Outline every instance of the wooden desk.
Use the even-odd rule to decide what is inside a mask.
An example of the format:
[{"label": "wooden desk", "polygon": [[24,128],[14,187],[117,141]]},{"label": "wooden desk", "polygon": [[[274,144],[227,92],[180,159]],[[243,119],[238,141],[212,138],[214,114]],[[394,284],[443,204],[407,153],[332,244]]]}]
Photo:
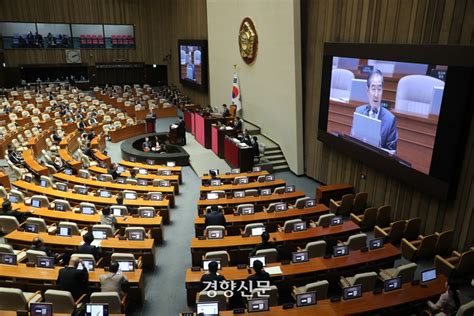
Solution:
[{"label": "wooden desk", "polygon": [[220,158],[224,158],[224,142],[225,136],[234,137],[238,136],[237,135],[237,131],[233,129],[225,129],[218,128],[220,127],[216,125],[212,125],[212,149],[215,154]]},{"label": "wooden desk", "polygon": [[182,167],[180,166],[171,167],[160,165],[149,165],[144,163],[121,160],[118,164],[129,168],[136,168],[145,169],[149,171],[151,170],[153,171],[170,170],[172,174],[173,175],[178,175],[179,179],[179,183],[182,184]]},{"label": "wooden desk", "polygon": [[[55,199],[63,199],[67,200],[72,204],[78,204],[85,201],[90,203],[94,203],[96,207],[110,205],[116,205],[116,197],[104,198],[90,194],[86,195],[83,195],[70,192],[65,192],[49,188],[44,188],[40,186],[20,180],[13,183],[13,186],[21,189],[25,192],[31,192],[34,194],[46,195]],[[124,200],[124,205],[137,207],[144,206],[150,206],[160,211],[160,216],[162,216],[164,223],[168,223],[170,219],[169,212],[169,200],[157,201],[145,200],[141,198],[134,200]]]},{"label": "wooden desk", "polygon": [[127,190],[131,190],[143,195],[149,192],[162,192],[165,197],[170,201],[170,207],[175,207],[174,188],[172,187],[144,186],[128,184],[112,183],[113,182],[100,181],[89,179],[85,179],[72,175],[67,175],[63,173],[57,173],[52,176],[59,180],[64,181],[70,184],[78,184],[83,185],[97,189],[105,189],[109,190],[113,192],[117,192]]},{"label": "wooden desk", "polygon": [[[391,113],[396,117],[398,134],[397,155],[400,159],[408,161],[413,168],[424,173],[428,174],[429,172],[439,116],[433,115],[426,117],[418,115],[414,113],[407,113],[391,110]],[[352,124],[353,114],[357,106],[363,105],[363,102],[342,102],[330,100],[327,131],[330,132],[340,132],[349,136]]]},{"label": "wooden desk", "polygon": [[[26,264],[19,263],[17,266],[9,265],[0,265],[0,285],[3,286],[11,287],[11,281],[15,282],[15,287],[21,288],[25,291],[30,291],[45,290],[53,288],[57,288],[56,282],[61,266],[56,266],[52,269],[32,267],[27,267]],[[129,291],[129,299],[139,304],[144,303],[144,281],[142,269],[137,269],[132,272],[122,272],[127,277],[130,286]],[[89,272],[89,290],[96,291],[100,291],[100,275],[109,273],[102,268],[96,268],[95,270]],[[4,315],[2,311],[0,315]]]},{"label": "wooden desk", "polygon": [[49,175],[49,171],[48,169],[37,162],[33,152],[31,149],[26,149],[28,150],[23,151],[22,155],[25,163],[28,169],[35,174],[40,175]]},{"label": "wooden desk", "polygon": [[251,171],[254,163],[254,150],[251,146],[247,146],[243,148],[239,147],[239,145],[234,143],[229,137],[225,137],[224,142],[224,159],[230,164],[232,168],[239,168],[243,171]]},{"label": "wooden desk", "polygon": [[65,161],[67,165],[76,171],[77,171],[82,168],[82,164],[81,162],[76,160],[72,157],[67,149],[59,149],[59,155],[61,159]]},{"label": "wooden desk", "polygon": [[143,134],[145,134],[145,123],[140,123],[136,125],[122,127],[118,129],[110,131],[109,135],[111,138],[111,142],[114,143],[136,136]]},{"label": "wooden desk", "polygon": [[[335,315],[344,315],[365,314],[376,311],[395,307],[417,302],[422,302],[442,294],[445,290],[446,277],[442,276],[438,276],[437,280],[430,282],[425,289],[419,285],[411,285],[411,283],[404,283],[402,289],[386,293],[374,294],[371,292],[364,292],[362,298],[351,300],[331,303],[329,299],[323,300],[318,300],[316,305],[304,307],[295,307],[291,309],[285,309],[281,306],[270,307],[269,312],[259,312],[258,316],[294,316]],[[233,311],[220,311],[219,315],[228,316],[233,315]],[[251,313],[245,312],[244,315],[253,315],[256,313]]]},{"label": "wooden desk", "polygon": [[[251,179],[255,180],[260,176],[264,176],[269,174],[269,172],[265,170],[258,172],[246,172],[234,174],[228,173],[230,174],[220,174],[216,177],[221,180],[225,183],[233,183],[235,177],[248,177],[250,181]],[[201,180],[202,184],[206,184],[212,178],[208,175],[201,176]]]},{"label": "wooden desk", "polygon": [[[372,271],[382,267],[392,267],[396,259],[400,258],[401,254],[400,250],[391,244],[386,244],[384,248],[366,252],[352,251],[346,256],[327,259],[319,258],[312,258],[308,262],[283,265],[280,262],[267,264],[270,267],[280,267],[282,274],[271,275],[272,283],[278,285],[280,296],[285,297],[290,295],[293,286],[302,286],[309,283],[324,279],[328,280],[331,283],[338,283],[340,276],[349,276],[353,274],[356,269],[358,274],[363,270]],[[193,271],[187,268],[185,281],[186,285],[188,306],[195,304],[196,293],[200,291],[200,280],[205,271]],[[235,266],[230,267],[224,267],[218,272],[227,280],[232,281],[239,281],[246,280],[248,276],[254,273],[253,269],[250,274],[247,269],[239,269]]]},{"label": "wooden desk", "polygon": [[4,187],[5,189],[9,189],[10,187],[10,183],[8,175],[2,172],[0,172],[0,185]]},{"label": "wooden desk", "polygon": [[284,180],[280,179],[275,179],[274,181],[262,182],[250,182],[247,184],[225,184],[218,186],[202,185],[200,188],[201,195],[204,196],[203,194],[216,190],[222,190],[227,192],[225,193],[230,193],[234,191],[241,191],[249,189],[275,188],[281,186],[285,186],[286,184]]},{"label": "wooden desk", "polygon": [[95,160],[99,161],[99,163],[101,162],[105,163],[106,168],[107,167],[110,167],[111,163],[111,158],[100,151],[96,151],[93,153]]},{"label": "wooden desk", "polygon": [[286,201],[287,202],[295,202],[299,198],[305,197],[305,193],[301,191],[295,191],[297,192],[278,194],[273,194],[269,196],[243,197],[245,198],[222,198],[214,200],[200,200],[197,202],[198,208],[198,214],[208,206],[215,205],[219,205],[225,208],[235,208],[237,205],[250,203],[255,205],[256,211],[261,210],[263,205],[267,205],[274,202]]},{"label": "wooden desk", "polygon": [[[298,218],[307,221],[312,220],[316,221],[320,215],[329,213],[329,208],[322,204],[319,204],[314,207],[303,209],[288,209],[287,211],[267,213],[268,212],[259,212],[249,215],[242,215],[238,216],[232,215],[225,215],[227,225],[226,226],[226,231],[228,236],[236,235],[240,235],[240,230],[243,230],[245,226],[250,223],[265,223],[266,231],[271,232],[276,232],[278,225],[282,226],[286,220],[294,219]],[[195,217],[195,232],[196,236],[202,236],[205,229],[205,217]]]},{"label": "wooden desk", "polygon": [[[83,242],[82,236],[77,236],[65,237],[53,235],[49,235],[48,233],[40,233],[36,234],[27,232],[14,231],[3,237],[17,249],[29,248],[34,238],[39,237],[43,240],[45,244],[58,252],[74,253]],[[144,268],[153,269],[155,265],[154,252],[154,239],[146,239],[142,241],[119,240],[118,238],[109,238],[101,241],[100,246],[103,250],[107,260],[113,252],[122,252],[133,253],[137,258],[142,255]]]},{"label": "wooden desk", "polygon": [[329,200],[331,199],[340,200],[344,194],[353,194],[353,185],[348,183],[340,183],[342,184],[326,185],[321,185],[316,188],[316,195],[317,203],[321,203],[329,206]]},{"label": "wooden desk", "polygon": [[[256,244],[261,243],[261,237],[226,236],[222,239],[207,240],[200,240],[194,237],[191,241],[192,266],[202,266],[202,257],[207,251],[228,250],[232,264],[247,263],[249,254]],[[337,240],[342,240],[351,235],[360,231],[360,227],[350,221],[346,221],[342,225],[325,228],[321,227],[309,227],[306,231],[300,232],[285,233],[279,232],[270,233],[270,240],[277,244],[285,243],[295,252],[298,246],[303,247],[310,241],[325,239],[328,244],[329,249],[335,244]]]}]

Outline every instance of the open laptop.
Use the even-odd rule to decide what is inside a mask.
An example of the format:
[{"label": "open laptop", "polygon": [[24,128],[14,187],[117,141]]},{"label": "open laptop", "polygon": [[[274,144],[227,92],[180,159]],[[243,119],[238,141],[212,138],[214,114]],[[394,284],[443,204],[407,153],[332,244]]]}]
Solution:
[{"label": "open laptop", "polygon": [[88,303],[90,304],[86,304],[86,312],[85,316],[108,316],[109,314],[109,308],[108,304]]},{"label": "open laptop", "polygon": [[129,231],[127,234],[127,239],[130,240],[136,240],[141,241],[139,240],[144,240],[145,237],[142,231]]},{"label": "open laptop", "polygon": [[170,170],[162,170],[161,173],[163,176],[170,176],[172,175],[172,171]]},{"label": "open laptop", "polygon": [[40,186],[44,188],[45,188],[49,185],[48,184],[46,180],[42,179],[41,181],[40,179]]},{"label": "open laptop", "polygon": [[9,201],[13,203],[17,203],[19,200],[19,198],[17,196],[9,194],[8,199]]},{"label": "open laptop", "polygon": [[219,314],[218,302],[200,302],[202,303],[197,303],[196,311],[197,315],[212,316],[218,316]]},{"label": "open laptop", "polygon": [[67,192],[68,188],[66,184],[58,183],[56,183],[56,189],[60,191]]},{"label": "open laptop", "polygon": [[31,202],[31,207],[38,208],[42,207],[41,206],[41,201],[38,199],[32,199]]},{"label": "open laptop", "polygon": [[249,258],[249,267],[252,268],[253,268],[254,263],[257,259],[258,260],[262,263],[265,268],[266,264],[266,257],[264,256],[252,256],[250,257]]},{"label": "open laptop", "polygon": [[26,223],[24,226],[24,231],[26,232],[33,233],[37,233],[39,232],[39,228],[38,224]]},{"label": "open laptop", "polygon": [[255,312],[269,311],[269,302],[268,298],[256,298],[252,299],[249,299],[248,302],[248,313]]},{"label": "open laptop", "polygon": [[272,193],[270,188],[265,188],[260,190],[260,195],[263,196],[270,196]]},{"label": "open laptop", "polygon": [[40,302],[42,303],[30,303],[30,315],[33,316],[53,316],[53,312],[52,303]]},{"label": "open laptop", "polygon": [[207,200],[217,200],[219,198],[218,193],[209,192],[211,193],[207,193]]},{"label": "open laptop", "polygon": [[119,265],[119,270],[123,272],[133,272],[135,269],[135,262],[130,260],[118,260],[120,261],[116,261]]},{"label": "open laptop", "polygon": [[238,179],[238,184],[248,184],[249,182],[249,178],[245,177],[246,178],[242,178]]},{"label": "open laptop", "polygon": [[257,166],[258,167],[253,167],[252,170],[252,172],[261,172],[261,167]]},{"label": "open laptop", "polygon": [[81,206],[81,213],[87,215],[92,215],[96,212],[94,212],[94,208],[92,207],[87,206],[83,206],[82,208]]},{"label": "open laptop", "polygon": [[82,259],[82,264],[78,264],[77,268],[78,270],[82,270],[83,269],[83,265],[88,271],[94,271],[95,267],[94,265],[94,261],[92,260],[86,259]]},{"label": "open laptop", "polygon": [[94,237],[94,239],[101,240],[107,239],[107,232],[103,230],[92,230],[92,233]]},{"label": "open laptop", "polygon": [[110,198],[111,196],[111,192],[110,192],[106,190],[102,190],[101,189],[100,194],[99,196],[103,198]]},{"label": "open laptop", "polygon": [[149,172],[145,169],[141,168],[138,170],[138,174],[143,175],[147,175],[148,173]]},{"label": "open laptop", "polygon": [[384,281],[384,291],[387,292],[393,291],[401,288],[402,286],[402,278],[400,277],[396,277],[398,278],[389,279]]},{"label": "open laptop", "polygon": [[343,289],[343,298],[344,300],[348,300],[358,298],[362,296],[362,286],[361,284],[346,288]]},{"label": "open laptop", "polygon": [[72,175],[73,173],[73,169],[67,168],[64,170],[64,173],[67,175]]},{"label": "open laptop", "polygon": [[309,199],[311,200],[306,200],[305,203],[304,207],[306,208],[313,207],[316,205],[316,200],[314,199]]},{"label": "open laptop", "polygon": [[66,206],[65,204],[56,202],[54,206],[54,210],[59,211],[64,211],[66,210]]},{"label": "open laptop", "polygon": [[302,221],[303,222],[295,223],[293,226],[293,231],[296,232],[306,231],[307,230],[307,226],[306,222]]},{"label": "open laptop", "polygon": [[159,186],[162,187],[169,187],[171,186],[171,182],[168,180],[163,180],[159,182]]},{"label": "open laptop", "polygon": [[23,175],[22,180],[26,182],[31,183],[32,179],[32,177],[28,175]]},{"label": "open laptop", "polygon": [[239,174],[241,172],[239,168],[235,168],[231,169],[231,174]]},{"label": "open laptop", "polygon": [[242,207],[241,210],[242,215],[251,215],[255,213],[254,207],[253,206],[250,206],[246,207]]},{"label": "open laptop", "polygon": [[342,225],[343,223],[343,221],[342,216],[336,216],[332,218],[331,218],[330,222],[330,226],[335,226]]},{"label": "open laptop", "polygon": [[270,181],[274,181],[275,180],[275,176],[272,174],[268,175],[265,176],[265,181],[270,182]]},{"label": "open laptop", "polygon": [[133,192],[126,192],[124,195],[124,199],[129,200],[136,200],[137,198],[137,193]]},{"label": "open laptop", "polygon": [[292,252],[292,262],[295,263],[300,263],[309,261],[309,255],[308,251],[300,251],[296,252]]},{"label": "open laptop", "polygon": [[203,269],[204,271],[208,271],[209,269],[209,263],[213,262],[213,261],[217,262],[218,266],[218,270],[222,269],[221,268],[221,261],[217,259],[207,259],[203,260]]},{"label": "open laptop", "polygon": [[153,210],[141,210],[140,213],[140,217],[145,218],[152,218],[156,215],[155,214]]},{"label": "open laptop", "polygon": [[146,179],[138,179],[137,182],[138,185],[143,186],[147,186],[148,184],[148,180]]},{"label": "open laptop", "polygon": [[89,176],[90,175],[86,172],[79,171],[79,174],[78,174],[80,178],[87,179]]},{"label": "open laptop", "polygon": [[151,193],[150,196],[150,200],[157,201],[162,201],[163,199],[163,194],[159,193]]},{"label": "open laptop", "polygon": [[251,236],[261,236],[264,231],[265,231],[265,227],[255,227],[251,229]]},{"label": "open laptop", "polygon": [[210,239],[222,239],[223,237],[223,231],[221,230],[208,229],[207,232],[207,238]]},{"label": "open laptop", "polygon": [[358,113],[354,112],[351,132],[351,136],[371,145],[376,147],[380,147],[381,141],[381,120],[375,119],[365,115]]},{"label": "open laptop", "polygon": [[367,80],[365,79],[352,79],[351,85],[351,89],[349,99],[351,101],[358,101],[362,102],[367,103],[369,102],[367,92]]},{"label": "open laptop", "polygon": [[121,208],[112,206],[111,209],[113,215],[117,217],[122,217],[124,216],[123,211],[123,209]]},{"label": "open laptop", "polygon": [[275,205],[275,212],[286,211],[287,209],[287,204],[284,202],[282,202]]},{"label": "open laptop", "polygon": [[220,186],[221,184],[221,180],[219,179],[213,179],[210,181],[210,185],[213,186]]},{"label": "open laptop", "polygon": [[54,257],[38,256],[36,259],[36,266],[40,268],[46,268],[53,269],[55,265],[55,259]]},{"label": "open laptop", "polygon": [[176,165],[175,161],[167,161],[166,164],[167,167],[175,167]]},{"label": "open laptop", "polygon": [[285,187],[285,193],[290,193],[295,192],[295,185],[289,185]]},{"label": "open laptop", "polygon": [[432,269],[425,270],[421,272],[421,283],[425,284],[426,283],[435,280],[437,277],[437,272],[436,268],[432,268]]},{"label": "open laptop", "polygon": [[369,249],[372,250],[373,250],[385,247],[384,246],[384,238],[377,238],[369,241]]},{"label": "open laptop", "polygon": [[117,169],[117,171],[119,174],[125,172],[126,170],[127,169],[123,166],[118,166]]},{"label": "open laptop", "polygon": [[245,196],[245,191],[234,191],[234,198],[244,198]]},{"label": "open laptop", "polygon": [[17,263],[17,255],[14,254],[0,253],[0,264],[12,265],[16,265]]},{"label": "open laptop", "polygon": [[299,307],[308,306],[317,304],[317,292],[315,291],[310,291],[312,292],[308,292],[299,294],[296,295],[296,306]]},{"label": "open laptop", "polygon": [[70,227],[58,227],[57,231],[57,235],[63,237],[70,237],[72,236],[72,232]]}]

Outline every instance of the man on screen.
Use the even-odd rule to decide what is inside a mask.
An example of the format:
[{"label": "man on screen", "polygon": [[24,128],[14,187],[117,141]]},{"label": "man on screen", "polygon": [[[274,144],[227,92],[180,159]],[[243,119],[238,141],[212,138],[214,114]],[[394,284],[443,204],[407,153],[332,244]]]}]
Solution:
[{"label": "man on screen", "polygon": [[395,153],[397,148],[398,135],[395,116],[390,111],[383,107],[381,105],[383,90],[383,75],[381,71],[377,69],[370,73],[367,79],[367,92],[369,104],[360,106],[356,108],[356,113],[362,114],[381,121],[381,126],[380,135],[381,141],[380,146],[383,148]]}]

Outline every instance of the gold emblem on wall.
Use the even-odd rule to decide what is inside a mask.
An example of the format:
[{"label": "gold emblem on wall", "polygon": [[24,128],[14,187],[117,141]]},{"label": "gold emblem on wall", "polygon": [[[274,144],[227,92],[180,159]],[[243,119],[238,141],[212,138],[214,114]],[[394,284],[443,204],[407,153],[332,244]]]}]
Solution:
[{"label": "gold emblem on wall", "polygon": [[253,22],[249,17],[245,17],[242,22],[240,27],[238,41],[239,39],[239,47],[241,56],[244,61],[249,64],[255,61],[257,55],[258,43],[258,37],[255,26]]}]

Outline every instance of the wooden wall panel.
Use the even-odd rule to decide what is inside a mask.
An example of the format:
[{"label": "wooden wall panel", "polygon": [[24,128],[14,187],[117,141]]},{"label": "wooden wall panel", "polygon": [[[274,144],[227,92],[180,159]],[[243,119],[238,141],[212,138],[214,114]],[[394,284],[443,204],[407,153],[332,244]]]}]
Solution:
[{"label": "wooden wall panel", "polygon": [[[471,128],[456,197],[453,201],[442,201],[420,192],[404,183],[388,176],[344,155],[317,141],[317,126],[319,110],[323,46],[324,42],[408,43],[413,44],[437,44],[474,45],[474,2],[467,0],[335,0],[301,0],[302,28],[303,82],[304,104],[305,166],[307,175],[325,183],[352,182],[358,191],[368,191],[371,205],[391,204],[394,208],[394,218],[398,219],[419,216],[423,219],[422,229],[426,233],[455,228],[455,241],[460,250],[474,245],[474,118],[471,124]],[[361,178],[362,174],[366,176],[365,180]]]}]

